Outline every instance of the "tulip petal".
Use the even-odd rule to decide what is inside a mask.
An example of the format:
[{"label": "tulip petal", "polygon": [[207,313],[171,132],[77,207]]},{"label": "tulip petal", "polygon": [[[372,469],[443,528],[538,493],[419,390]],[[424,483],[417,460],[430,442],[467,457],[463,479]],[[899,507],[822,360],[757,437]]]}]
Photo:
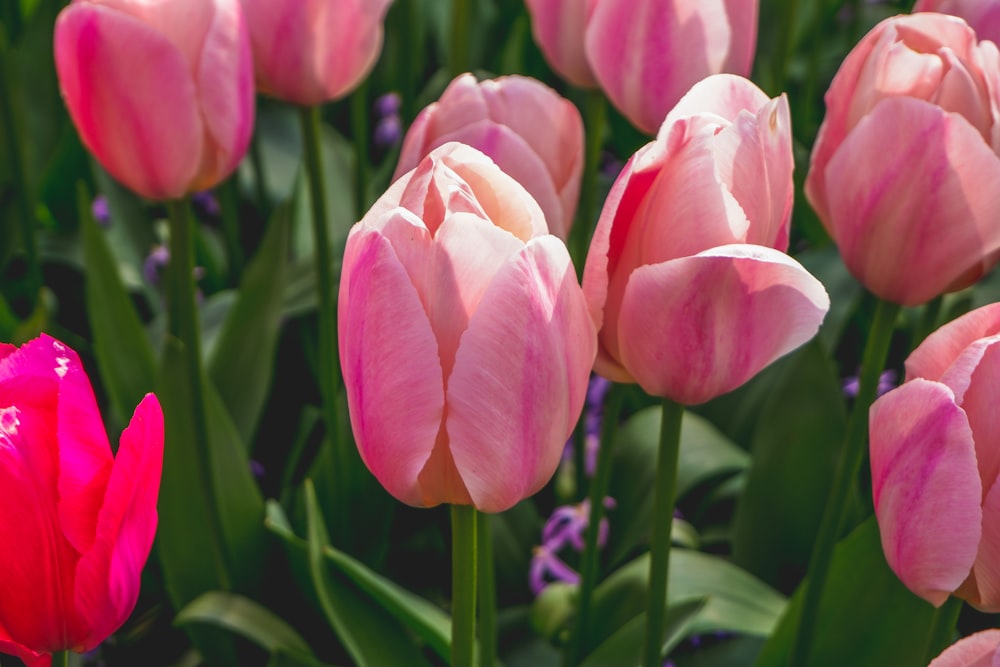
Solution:
[{"label": "tulip petal", "polygon": [[731,245],[660,264],[643,266],[632,272],[624,297],[618,322],[622,361],[646,392],[667,397],[685,405],[695,405],[735,389],[779,357],[813,338],[829,307],[829,299],[821,283],[787,255],[763,246]]},{"label": "tulip petal", "polygon": [[[851,273],[879,297],[905,305],[918,305],[944,292],[968,270],[979,265],[982,257],[1000,248],[1000,226],[995,224],[996,211],[1000,209],[1000,161],[976,130],[961,118],[924,101],[908,98],[890,98],[879,103],[845,139],[829,163],[825,176],[827,191],[839,193],[830,203],[829,228]],[[872,146],[893,147],[885,150],[871,150]],[[921,197],[909,196],[915,190],[922,193]]]},{"label": "tulip petal", "polygon": [[359,223],[352,231],[346,247],[338,302],[340,355],[354,436],[363,460],[382,485],[396,498],[411,505],[424,506],[425,502],[417,483],[417,477],[433,450],[444,413],[444,386],[436,339],[418,294],[389,241],[379,233]]},{"label": "tulip petal", "polygon": [[526,248],[501,269],[481,301],[460,344],[447,392],[448,415],[446,424],[452,455],[475,506],[485,512],[501,512],[542,487],[552,477],[567,439],[582,409],[590,370],[596,351],[595,334],[565,246],[554,237],[546,236],[530,241]]},{"label": "tulip petal", "polygon": [[312,3],[321,8],[315,26],[314,56],[318,75],[323,87],[324,100],[314,100],[312,104],[341,97],[358,86],[371,70],[381,51],[384,32],[382,22],[391,0],[348,0],[335,3],[321,1]]},{"label": "tulip petal", "polygon": [[996,667],[1000,662],[1000,629],[988,629],[966,636],[950,646],[929,664],[928,667]]},{"label": "tulip petal", "polygon": [[584,37],[587,17],[593,4],[579,0],[526,0],[526,4],[531,15],[533,36],[550,66],[562,77],[575,86],[583,88],[595,88],[597,84],[587,59],[584,47]]},{"label": "tulip petal", "polygon": [[141,572],[150,553],[157,526],[156,507],[162,469],[164,430],[163,416],[157,397],[148,393],[137,407],[129,424],[122,434],[119,447],[97,522],[97,538],[93,548],[84,554],[77,567],[75,602],[77,609],[86,610],[89,623],[89,635],[78,639],[77,650],[91,650],[122,625],[131,613],[138,598]]},{"label": "tulip petal", "polygon": [[[982,509],[982,535],[969,583],[975,583],[973,592],[964,587],[961,592],[966,600],[979,610],[990,613],[1000,612],[1000,483],[994,481],[984,499]],[[994,448],[997,441],[993,441]]]},{"label": "tulip petal", "polygon": [[55,30],[55,58],[64,100],[85,144],[115,178],[144,196],[156,199],[176,198],[186,193],[198,170],[204,137],[204,131],[195,100],[195,88],[186,59],[178,48],[150,26],[121,12],[91,3],[74,3],[60,13]]},{"label": "tulip petal", "polygon": [[715,114],[730,122],[734,121],[741,111],[762,109],[770,100],[767,95],[752,82],[743,77],[732,74],[714,74],[703,79],[692,86],[671,110],[667,116],[658,136],[662,136],[665,127],[673,121],[683,117],[708,113]]},{"label": "tulip petal", "polygon": [[978,339],[1000,334],[1000,303],[994,303],[975,309],[948,323],[932,333],[910,354],[905,363],[907,381],[916,377],[920,377],[931,380],[939,380],[963,350]]},{"label": "tulip petal", "polygon": [[982,532],[982,488],[979,480],[972,432],[965,414],[955,403],[953,393],[946,385],[917,378],[884,395],[873,404],[870,411],[870,451],[874,503],[887,562],[902,582],[916,594],[939,607],[965,580],[973,565]]}]

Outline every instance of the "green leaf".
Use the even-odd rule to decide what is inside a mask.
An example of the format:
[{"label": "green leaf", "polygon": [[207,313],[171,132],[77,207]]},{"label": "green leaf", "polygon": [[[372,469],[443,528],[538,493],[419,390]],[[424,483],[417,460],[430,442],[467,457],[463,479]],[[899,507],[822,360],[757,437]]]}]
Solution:
[{"label": "green leaf", "polygon": [[[646,631],[646,614],[642,613],[630,620],[587,656],[580,667],[618,667],[639,664],[642,659],[643,643]],[[663,631],[663,653],[668,654],[682,639],[690,634],[691,624],[707,602],[706,597],[682,602],[669,608]]]},{"label": "green leaf", "polygon": [[217,591],[210,591],[198,597],[178,613],[174,621],[176,625],[199,624],[210,624],[230,630],[250,640],[271,653],[282,652],[309,657],[314,657],[313,651],[301,636],[282,619],[266,608],[248,598],[239,595]]},{"label": "green leaf", "polygon": [[[879,531],[875,518],[871,516],[836,546],[820,607],[809,663],[810,667],[880,667],[886,665],[897,667],[925,667],[934,624],[935,608],[906,589],[886,564],[881,546]],[[761,652],[756,665],[760,667],[783,667],[788,664],[788,658],[801,604],[801,587],[792,599],[786,615]]]},{"label": "green leaf", "polygon": [[271,384],[275,354],[282,322],[282,306],[287,268],[289,216],[287,208],[280,208],[274,215],[257,254],[246,269],[237,297],[211,350],[207,350],[208,371],[244,443],[251,442]]},{"label": "green leaf", "polygon": [[795,257],[807,270],[823,283],[830,297],[831,307],[824,320],[818,335],[819,339],[830,349],[836,348],[850,317],[863,293],[863,288],[851,275],[844,264],[834,243],[817,248],[811,248],[799,254]]},{"label": "green leaf", "polygon": [[307,479],[304,484],[308,530],[307,555],[313,590],[328,622],[358,667],[379,667],[386,665],[430,666],[417,647],[400,632],[398,621],[384,609],[372,603],[362,591],[329,571],[327,560],[328,539],[325,525],[311,481]]},{"label": "green leaf", "polygon": [[156,362],[153,350],[118,271],[119,264],[109,248],[102,232],[90,215],[90,197],[81,182],[77,194],[81,225],[85,264],[85,294],[88,319],[93,332],[95,354],[104,384],[119,423],[125,424],[142,397],[154,388],[156,373]]},{"label": "green leaf", "polygon": [[794,354],[762,410],[752,444],[753,464],[733,522],[733,554],[735,563],[782,590],[791,592],[806,569],[836,462],[846,431],[846,413],[836,370],[819,341],[814,341]]}]

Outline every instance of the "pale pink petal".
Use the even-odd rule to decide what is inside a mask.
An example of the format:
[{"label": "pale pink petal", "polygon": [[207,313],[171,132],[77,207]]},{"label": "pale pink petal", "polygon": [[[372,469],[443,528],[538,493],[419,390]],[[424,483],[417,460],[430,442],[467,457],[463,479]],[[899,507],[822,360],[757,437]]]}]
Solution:
[{"label": "pale pink petal", "polygon": [[[707,113],[712,113],[732,123],[742,110],[756,112],[771,101],[766,94],[752,82],[742,76],[722,73],[709,76],[694,84],[670,111],[663,126],[681,117]],[[753,5],[757,3],[750,2],[744,4]]]},{"label": "pale pink petal", "polygon": [[346,247],[338,303],[340,356],[354,436],[363,460],[382,485],[398,499],[411,505],[422,506],[427,504],[417,485],[417,477],[434,448],[444,413],[444,387],[436,340],[417,292],[389,242],[379,233],[359,224],[352,231]]},{"label": "pale pink petal", "polygon": [[154,29],[138,20],[115,10],[87,3],[76,3],[60,13],[55,30],[55,59],[64,100],[84,143],[115,178],[142,195],[157,199],[177,198],[186,193],[197,173],[203,148],[204,132],[195,97],[195,87],[186,59],[179,49]]},{"label": "pale pink petal", "polygon": [[581,0],[525,0],[532,20],[532,31],[535,39],[551,68],[574,86],[585,88],[592,88],[598,85],[589,64],[584,48],[584,37],[589,4]]},{"label": "pale pink petal", "polygon": [[[965,597],[971,604],[981,611],[992,613],[1000,612],[1000,483],[993,481],[984,499],[982,510],[982,535],[971,579],[975,582],[976,598]],[[991,443],[996,448],[996,440]]]},{"label": "pale pink petal", "polygon": [[551,477],[560,459],[564,445],[582,409],[589,373],[596,351],[595,334],[566,248],[555,237],[546,236],[532,241],[500,271],[485,294],[461,341],[447,392],[448,411],[447,426],[451,452],[475,506],[486,512],[500,512],[539,490]]},{"label": "pale pink petal", "polygon": [[870,411],[870,448],[873,494],[883,548],[888,564],[911,591],[938,607],[965,581],[973,565],[982,531],[981,486],[977,472],[973,436],[964,412],[955,404],[952,392],[946,385],[917,378],[884,395],[873,404]]},{"label": "pale pink petal", "polygon": [[938,380],[952,364],[965,348],[978,339],[1000,334],[1000,303],[994,303],[976,309],[948,323],[929,335],[909,356],[905,363],[907,381],[916,377],[921,377],[932,380]]},{"label": "pale pink petal", "polygon": [[317,71],[323,86],[324,100],[314,100],[307,103],[317,104],[321,101],[340,98],[353,90],[370,72],[381,52],[383,37],[383,18],[392,0],[344,0],[336,3],[320,0],[319,5],[321,9],[316,27],[315,58]]},{"label": "pale pink petal", "polygon": [[987,629],[965,637],[950,646],[930,663],[928,667],[995,667],[1000,658],[1000,629]]},{"label": "pale pink petal", "polygon": [[727,58],[721,71],[729,72],[742,76],[750,76],[756,52],[757,43],[759,0],[726,0],[729,21],[732,27],[731,42]]},{"label": "pale pink petal", "polygon": [[[851,273],[879,297],[905,305],[918,305],[946,291],[970,268],[978,266],[983,256],[1000,248],[1000,226],[995,224],[996,211],[1000,209],[1000,161],[974,128],[957,115],[945,113],[930,103],[908,98],[895,98],[883,100],[845,139],[825,171],[827,191],[839,193],[830,203],[830,230]],[[871,145],[893,146],[893,150],[871,151]],[[924,194],[920,197],[908,196],[915,190]]]},{"label": "pale pink petal", "polygon": [[774,360],[813,338],[829,307],[829,299],[821,283],[785,254],[762,246],[734,245],[713,249],[695,256],[637,268],[632,274],[625,293],[618,322],[622,363],[649,394],[668,397],[687,406],[701,403],[739,387]]}]

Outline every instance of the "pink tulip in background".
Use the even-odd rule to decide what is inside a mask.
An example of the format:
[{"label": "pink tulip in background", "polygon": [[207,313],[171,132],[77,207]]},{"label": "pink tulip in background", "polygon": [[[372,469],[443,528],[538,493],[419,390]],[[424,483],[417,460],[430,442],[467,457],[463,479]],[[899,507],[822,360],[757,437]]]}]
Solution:
[{"label": "pink tulip in background", "polygon": [[870,411],[870,444],[873,494],[884,551],[888,564],[907,587],[936,606],[942,604],[952,592],[983,611],[1000,612],[1000,471],[1000,413],[997,409],[997,397],[1000,393],[1000,304],[991,304],[968,313],[932,333],[906,360],[906,383],[876,400]]},{"label": "pink tulip in background", "polygon": [[950,646],[931,662],[928,667],[1000,667],[1000,629],[988,629],[964,637],[954,644]]},{"label": "pink tulip in background", "polygon": [[960,18],[928,13],[890,18],[877,25],[847,56],[826,94],[827,112],[814,147],[805,187],[807,196],[835,242],[850,272],[878,297],[905,305],[915,305],[974,283],[1000,260],[1000,74],[1000,55],[992,41],[977,42],[975,34]]},{"label": "pink tulip in background", "polygon": [[144,397],[122,437],[117,456],[113,457],[90,383],[76,353],[45,334],[19,348],[0,342],[0,505],[0,572],[0,651],[17,655],[31,667],[48,667],[53,651],[90,651],[122,625],[137,604],[141,572],[151,548],[157,524],[156,506],[163,455],[163,417],[155,395]]},{"label": "pink tulip in background", "polygon": [[677,101],[698,81],[710,75],[722,72],[748,76],[751,70],[756,49],[758,0],[622,0],[614,2],[590,0],[585,33],[585,52],[596,79],[612,103],[637,127],[648,134],[654,134]]},{"label": "pink tulip in background", "polygon": [[240,0],[244,8],[254,55],[257,86],[262,92],[295,104],[310,106],[345,96],[361,82],[373,67],[381,51],[383,36],[383,20],[392,0]]},{"label": "pink tulip in background", "polygon": [[254,122],[253,65],[239,0],[76,0],[59,14],[54,37],[55,60],[63,97],[84,144],[116,179],[143,196],[155,199],[171,199],[216,185],[232,173],[247,149]]},{"label": "pink tulip in background", "polygon": [[788,227],[793,195],[791,137],[786,97],[770,99],[748,80],[731,75],[716,75],[696,84],[667,117],[656,140],[639,150],[626,165],[606,201],[587,257],[583,285],[591,313],[599,329],[599,348],[595,371],[617,382],[637,382],[649,393],[692,406],[737,388],[774,360],[812,338],[830,305],[823,286],[784,252],[788,243]]},{"label": "pink tulip in background", "polygon": [[566,240],[575,213],[583,164],[583,124],[576,107],[547,86],[529,77],[510,76],[479,82],[470,74],[463,74],[452,81],[439,100],[424,109],[416,118],[404,140],[394,179],[411,170],[433,149],[450,141],[465,143],[485,153],[505,172],[524,186],[541,207],[551,233]]},{"label": "pink tulip in background", "polygon": [[588,15],[593,11],[594,2],[590,0],[524,0],[531,17],[533,36],[551,68],[563,78],[575,86],[583,88],[597,88],[597,81],[586,55],[584,45],[584,38]]},{"label": "pink tulip in background", "polygon": [[565,245],[548,232],[542,212],[528,193],[480,151],[452,142],[432,151],[415,169],[396,181],[351,231],[345,252],[338,305],[340,355],[353,430],[363,461],[389,493],[409,505],[470,504],[486,512],[500,512],[539,490],[552,476],[582,408],[596,347],[594,328]]},{"label": "pink tulip in background", "polygon": [[987,39],[1000,44],[1000,3],[996,0],[917,0],[911,13],[926,12],[937,12],[961,17],[976,31],[978,39]]}]

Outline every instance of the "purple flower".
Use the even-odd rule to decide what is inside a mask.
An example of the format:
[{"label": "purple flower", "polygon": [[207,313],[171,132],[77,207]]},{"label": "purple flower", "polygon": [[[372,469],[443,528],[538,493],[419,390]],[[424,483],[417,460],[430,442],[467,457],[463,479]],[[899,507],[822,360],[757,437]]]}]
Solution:
[{"label": "purple flower", "polygon": [[[896,386],[897,374],[895,370],[889,369],[880,374],[879,380],[876,391],[877,396],[881,396]],[[853,398],[857,396],[859,389],[859,376],[850,376],[844,379],[842,387],[843,393],[847,396]],[[860,375],[860,367],[858,372]]]},{"label": "purple flower", "polygon": [[560,581],[571,584],[578,584],[580,579],[579,574],[559,558],[554,552],[555,551],[544,545],[534,547],[529,572],[530,587],[534,595],[538,595],[551,581]]},{"label": "purple flower", "polygon": [[91,212],[95,221],[105,227],[111,223],[111,216],[109,204],[106,197],[102,195],[98,195],[93,199],[91,207]]},{"label": "purple flower", "polygon": [[390,92],[377,97],[373,105],[373,108],[376,115],[381,118],[389,116],[394,116],[399,113],[401,106],[401,96],[395,92]]},{"label": "purple flower", "polygon": [[402,127],[402,121],[398,115],[389,115],[378,120],[375,128],[373,140],[376,146],[380,148],[386,148],[394,145],[400,142],[403,134]]},{"label": "purple flower", "polygon": [[143,262],[143,275],[148,282],[154,286],[158,286],[160,282],[162,273],[169,262],[170,257],[168,248],[164,245],[156,245]]},{"label": "purple flower", "polygon": [[206,189],[205,191],[197,192],[192,195],[192,201],[201,211],[210,216],[215,217],[220,214],[220,206],[212,191]]},{"label": "purple flower", "polygon": [[[587,499],[578,504],[557,507],[543,528],[541,545],[534,548],[530,568],[530,583],[532,591],[537,595],[546,585],[545,576],[549,576],[554,580],[576,584],[579,580],[579,575],[556,555],[568,544],[580,553],[584,548],[584,534],[589,524],[590,505]],[[609,530],[607,519],[603,518],[600,524],[598,536],[598,545],[602,547],[606,544]],[[604,500],[604,507],[609,508],[615,507],[615,501],[607,496]]]}]

